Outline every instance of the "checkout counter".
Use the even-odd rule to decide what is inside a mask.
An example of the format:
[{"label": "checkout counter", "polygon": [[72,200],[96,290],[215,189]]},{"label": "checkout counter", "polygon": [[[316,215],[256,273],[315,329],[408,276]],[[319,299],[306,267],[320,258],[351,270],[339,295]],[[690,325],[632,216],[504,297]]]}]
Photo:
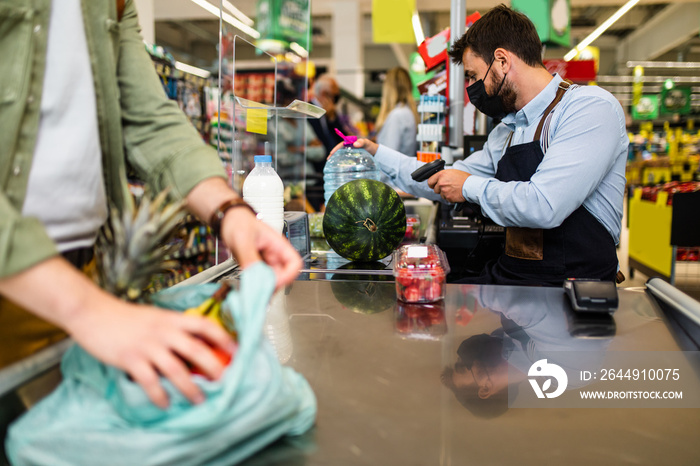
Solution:
[{"label": "checkout counter", "polygon": [[[619,308],[610,319],[594,322],[576,321],[561,289],[447,284],[445,301],[430,308],[429,316],[397,302],[390,264],[383,262],[374,269],[353,269],[335,261],[328,251],[311,250],[299,279],[274,297],[266,332],[283,363],[292,367],[308,380],[318,399],[317,426],[303,436],[281,439],[241,464],[248,466],[269,465],[448,465],[558,464],[577,465],[688,465],[700,462],[700,417],[698,409],[635,407],[582,408],[512,407],[507,403],[520,400],[533,391],[524,377],[508,389],[508,397],[499,407],[484,410],[456,395],[445,380],[464,356],[462,349],[484,339],[500,342],[496,351],[507,364],[509,375],[525,373],[529,364],[547,358],[552,362],[565,353],[581,363],[568,366],[570,379],[583,369],[604,369],[624,355],[667,354],[684,361],[684,402],[700,407],[700,374],[696,356],[700,345],[700,304],[658,279],[652,279],[646,289],[619,288]],[[56,364],[67,342],[0,372],[0,420],[7,421],[50,391],[58,381]],[[239,272],[234,262],[226,262],[188,280],[189,284],[235,279]],[[594,381],[587,387],[569,386],[569,394],[598,385]]]}]

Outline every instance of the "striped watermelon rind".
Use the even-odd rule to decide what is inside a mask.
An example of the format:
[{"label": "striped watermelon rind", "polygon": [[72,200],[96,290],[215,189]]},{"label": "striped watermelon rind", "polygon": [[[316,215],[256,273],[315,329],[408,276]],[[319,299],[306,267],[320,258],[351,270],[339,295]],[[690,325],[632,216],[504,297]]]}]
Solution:
[{"label": "striped watermelon rind", "polygon": [[323,231],[329,246],[342,257],[350,260],[367,262],[379,260],[391,254],[401,243],[404,238],[406,227],[406,212],[402,201],[396,191],[386,184],[379,181],[368,179],[357,179],[344,184],[335,191],[327,203],[323,221]]}]

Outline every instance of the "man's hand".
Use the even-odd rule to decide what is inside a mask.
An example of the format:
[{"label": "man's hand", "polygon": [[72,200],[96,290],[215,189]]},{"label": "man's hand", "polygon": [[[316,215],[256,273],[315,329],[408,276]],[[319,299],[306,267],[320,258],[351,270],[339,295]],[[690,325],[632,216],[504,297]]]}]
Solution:
[{"label": "man's hand", "polygon": [[[378,144],[368,139],[362,138],[358,138],[352,146],[356,148],[361,148],[369,152],[372,156],[376,155],[378,148]],[[328,157],[329,158],[338,150],[344,146],[344,143],[341,142],[333,148]]]},{"label": "man's hand", "polygon": [[[302,265],[301,258],[288,240],[280,234],[256,218],[251,211],[244,207],[236,207],[228,210],[221,223],[221,238],[231,251],[242,268],[262,259],[273,268],[276,274],[278,288],[292,282],[298,274]],[[187,196],[187,204],[192,212],[205,222],[209,221],[213,212],[224,202],[229,199],[238,197],[221,178],[209,178],[198,184]]]},{"label": "man's hand", "polygon": [[64,329],[86,350],[98,359],[125,371],[143,388],[151,400],[160,407],[167,407],[168,399],[158,376],[164,376],[193,403],[201,402],[204,397],[186,366],[185,360],[200,368],[207,377],[217,380],[225,369],[209,347],[218,347],[233,355],[236,347],[230,336],[218,325],[202,317],[185,315],[152,307],[126,303],[103,291],[61,257],[53,257],[12,276],[0,279],[0,294],[40,317]]},{"label": "man's hand", "polygon": [[452,169],[446,169],[435,174],[428,179],[428,186],[433,189],[435,193],[440,195],[445,200],[452,203],[458,203],[466,201],[462,193],[462,189],[465,181],[471,174],[460,170]]},{"label": "man's hand", "polygon": [[274,270],[277,278],[277,289],[292,282],[297,276],[302,266],[301,258],[288,240],[278,232],[256,218],[248,209],[239,207],[229,210],[224,217],[221,227],[221,238],[230,249],[243,269],[262,258]]},{"label": "man's hand", "polygon": [[235,357],[236,345],[222,327],[202,317],[187,315],[146,306],[129,304],[118,300],[104,299],[90,304],[90,308],[79,314],[79,318],[68,322],[68,330],[77,343],[98,359],[123,370],[142,387],[153,403],[162,408],[166,408],[169,402],[167,394],[160,382],[160,376],[169,379],[178,390],[194,404],[204,402],[204,395],[194,381],[186,362],[198,367],[207,378],[214,380],[220,378],[225,368],[210,349],[217,346]]}]

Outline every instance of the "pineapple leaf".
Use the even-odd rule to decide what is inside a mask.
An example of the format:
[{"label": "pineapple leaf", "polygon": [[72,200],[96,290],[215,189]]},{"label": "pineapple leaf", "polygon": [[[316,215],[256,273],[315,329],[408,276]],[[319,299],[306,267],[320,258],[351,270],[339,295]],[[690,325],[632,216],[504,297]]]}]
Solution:
[{"label": "pineapple leaf", "polygon": [[99,233],[95,247],[99,282],[104,289],[124,299],[136,301],[141,299],[142,291],[148,287],[153,275],[177,264],[165,259],[174,251],[173,245],[165,244],[184,218],[183,202],[167,203],[167,191],[163,191],[152,199],[146,194],[136,203],[127,203],[126,207],[121,211],[112,206],[106,223]]}]

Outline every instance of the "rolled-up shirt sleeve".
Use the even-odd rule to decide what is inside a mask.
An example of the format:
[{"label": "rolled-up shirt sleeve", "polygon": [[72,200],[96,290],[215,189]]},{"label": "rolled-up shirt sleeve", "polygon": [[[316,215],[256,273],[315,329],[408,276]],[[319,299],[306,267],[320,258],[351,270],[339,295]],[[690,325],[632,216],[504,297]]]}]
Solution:
[{"label": "rolled-up shirt sleeve", "polygon": [[426,181],[418,182],[413,181],[411,177],[411,173],[424,164],[415,158],[407,156],[385,146],[380,144],[374,158],[379,168],[389,179],[391,184],[406,192],[418,197],[423,197],[428,199],[442,201],[441,197],[434,192],[428,185]]}]

